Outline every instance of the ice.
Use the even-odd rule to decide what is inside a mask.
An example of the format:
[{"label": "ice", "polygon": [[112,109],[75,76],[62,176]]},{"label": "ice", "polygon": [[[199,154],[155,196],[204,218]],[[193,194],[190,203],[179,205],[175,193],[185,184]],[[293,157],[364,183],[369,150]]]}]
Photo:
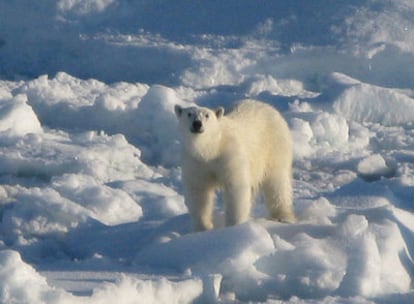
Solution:
[{"label": "ice", "polygon": [[[414,128],[414,6],[411,0],[343,1],[237,1],[154,1],[84,0],[0,1],[0,303],[303,303],[414,304],[413,278],[414,274]],[[298,220],[294,225],[266,220],[266,209],[259,195],[254,202],[251,221],[234,227],[223,227],[222,193],[218,194],[214,217],[218,229],[193,234],[181,183],[180,154],[174,111],[175,104],[231,108],[235,100],[254,97],[276,107],[286,119],[291,129],[294,147],[294,206]]]}]

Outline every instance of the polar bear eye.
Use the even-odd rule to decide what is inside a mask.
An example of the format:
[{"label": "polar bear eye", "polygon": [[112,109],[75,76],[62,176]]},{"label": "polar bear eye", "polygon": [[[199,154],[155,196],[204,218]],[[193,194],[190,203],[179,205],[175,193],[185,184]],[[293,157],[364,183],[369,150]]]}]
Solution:
[{"label": "polar bear eye", "polygon": [[192,113],[188,113],[187,115],[190,119],[192,117]]},{"label": "polar bear eye", "polygon": [[205,114],[205,116],[208,120],[209,117],[209,114],[207,114],[209,113]]}]

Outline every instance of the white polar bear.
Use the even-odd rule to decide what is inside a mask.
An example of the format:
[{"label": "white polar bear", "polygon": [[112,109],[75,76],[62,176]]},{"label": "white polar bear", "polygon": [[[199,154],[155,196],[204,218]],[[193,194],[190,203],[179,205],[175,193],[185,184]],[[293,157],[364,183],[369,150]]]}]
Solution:
[{"label": "white polar bear", "polygon": [[252,100],[242,100],[230,114],[224,116],[224,110],[221,106],[215,110],[198,107],[183,108],[177,104],[175,107],[183,149],[182,162],[182,177],[186,204],[189,210],[193,223],[194,230],[199,231],[213,229],[212,217],[215,197],[215,190],[222,189],[224,193],[226,225],[234,225],[244,222],[249,219],[254,193],[261,190],[271,218],[279,221],[293,222],[295,218],[292,203],[292,183],[291,179],[292,157],[292,143],[289,129],[287,124],[278,111],[266,104]]}]

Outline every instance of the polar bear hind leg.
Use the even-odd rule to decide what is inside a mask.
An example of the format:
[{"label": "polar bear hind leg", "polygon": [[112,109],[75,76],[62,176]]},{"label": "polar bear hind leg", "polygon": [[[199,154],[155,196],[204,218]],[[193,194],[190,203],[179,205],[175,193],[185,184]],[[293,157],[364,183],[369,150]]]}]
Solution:
[{"label": "polar bear hind leg", "polygon": [[268,212],[271,219],[283,222],[287,222],[291,223],[295,221],[295,217],[292,202],[292,189],[290,173],[286,173],[282,174],[276,173],[267,177],[267,178],[262,185],[262,190],[265,202],[267,206]]}]

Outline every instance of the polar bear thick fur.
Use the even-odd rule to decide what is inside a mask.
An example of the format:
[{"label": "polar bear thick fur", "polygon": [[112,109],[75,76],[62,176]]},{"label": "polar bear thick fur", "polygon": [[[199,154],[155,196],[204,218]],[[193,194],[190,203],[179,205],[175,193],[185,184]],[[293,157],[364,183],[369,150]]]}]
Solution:
[{"label": "polar bear thick fur", "polygon": [[253,100],[242,100],[228,115],[224,115],[224,109],[220,107],[214,110],[200,107],[190,107],[186,108],[176,105],[175,112],[178,119],[178,127],[183,148],[182,155],[182,178],[184,190],[185,200],[191,216],[194,230],[199,231],[213,229],[212,217],[216,190],[222,189],[225,206],[225,217],[226,225],[233,225],[248,221],[250,214],[254,193],[261,191],[267,206],[270,218],[281,221],[293,222],[295,218],[292,203],[292,183],[291,179],[292,157],[292,143],[288,125],[279,112],[269,105]]}]

